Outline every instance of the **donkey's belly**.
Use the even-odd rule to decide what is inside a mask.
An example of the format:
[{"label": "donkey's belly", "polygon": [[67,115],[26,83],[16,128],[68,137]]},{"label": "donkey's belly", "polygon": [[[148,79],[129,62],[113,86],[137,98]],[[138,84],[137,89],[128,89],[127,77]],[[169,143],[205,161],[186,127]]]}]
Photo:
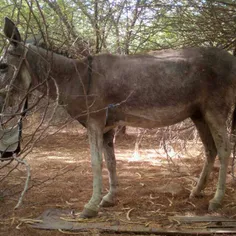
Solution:
[{"label": "donkey's belly", "polygon": [[184,105],[183,106],[179,105],[179,106],[172,107],[158,108],[150,109],[136,110],[132,110],[126,111],[124,115],[124,119],[120,120],[119,124],[129,125],[130,126],[148,128],[161,127],[171,125],[179,122],[184,120],[192,115],[196,109],[192,106],[188,106]]}]

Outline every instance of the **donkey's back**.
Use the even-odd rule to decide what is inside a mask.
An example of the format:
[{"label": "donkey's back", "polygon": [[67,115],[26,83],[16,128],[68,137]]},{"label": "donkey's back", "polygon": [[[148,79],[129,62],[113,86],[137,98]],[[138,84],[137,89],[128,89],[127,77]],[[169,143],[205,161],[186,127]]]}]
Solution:
[{"label": "donkey's back", "polygon": [[94,58],[94,70],[97,74],[93,80],[95,93],[101,98],[105,106],[113,105],[109,112],[112,121],[123,123],[133,126],[150,127],[157,127],[169,125],[176,123],[194,115],[199,112],[203,114],[210,109],[218,109],[219,114],[228,111],[235,101],[235,95],[234,91],[236,83],[236,59],[228,53],[222,50],[215,48],[188,48],[190,49],[172,50],[166,50],[157,52],[153,52],[147,55],[116,56],[110,55],[100,55]]}]

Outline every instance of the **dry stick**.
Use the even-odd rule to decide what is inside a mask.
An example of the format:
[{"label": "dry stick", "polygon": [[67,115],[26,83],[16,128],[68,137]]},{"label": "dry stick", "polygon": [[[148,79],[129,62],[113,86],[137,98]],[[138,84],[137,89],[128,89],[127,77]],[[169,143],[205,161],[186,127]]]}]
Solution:
[{"label": "dry stick", "polygon": [[[9,93],[17,76],[18,76],[19,71],[24,61],[26,54],[28,50],[27,48],[23,49],[25,50],[24,53],[23,57],[20,58],[20,60],[18,68],[17,69],[14,65],[14,72],[12,77],[8,86],[6,86],[6,93],[7,91],[6,95],[2,110],[4,109],[8,102],[9,101],[10,93]],[[7,45],[7,49],[9,47],[10,43]],[[7,50],[6,50],[4,54],[6,54]],[[2,124],[2,121],[1,122]]]},{"label": "dry stick", "polygon": [[163,147],[166,154],[166,156],[169,166],[170,166],[169,162],[171,162],[175,168],[176,166],[176,165],[170,156],[169,157],[168,151],[166,145],[167,145],[166,142],[166,138],[164,135],[162,141],[163,139]]},{"label": "dry stick", "polygon": [[134,208],[132,208],[127,212],[126,217],[129,221],[131,220],[130,218],[130,214],[132,210],[133,212]]},{"label": "dry stick", "polygon": [[26,166],[27,173],[27,177],[26,179],[24,188],[21,194],[17,204],[14,209],[17,209],[21,204],[24,196],[28,188],[29,182],[31,176],[30,171],[30,165],[25,161],[27,160],[22,160],[16,157],[15,153],[13,156],[13,157],[18,163],[23,164]]},{"label": "dry stick", "polygon": [[[76,64],[74,60],[73,62],[74,66],[77,74],[79,78],[80,83],[82,87],[85,98],[85,102],[87,115],[87,122],[89,119],[90,113],[88,99],[88,95],[86,91],[86,89],[81,76],[79,72]],[[89,70],[89,69],[93,69],[91,68],[89,68],[90,67],[92,65],[88,63],[88,64],[88,72]],[[90,72],[91,74],[92,72],[92,71]],[[89,84],[88,86],[90,86]]]},{"label": "dry stick", "polygon": [[[38,187],[50,181],[54,181],[57,177],[60,177],[70,172],[74,172],[78,166],[76,166],[72,169],[64,170],[68,167],[67,166],[60,171],[62,172],[58,172],[53,176],[48,178],[38,183],[35,183],[34,184],[35,179],[33,179],[30,181],[34,183],[33,184],[32,185],[28,187],[27,191],[28,191],[33,188]],[[17,194],[21,193],[21,191],[17,191],[17,192],[10,194],[6,195],[9,197],[14,196]],[[3,193],[5,191],[4,189]],[[19,163],[18,164],[19,166]]]},{"label": "dry stick", "polygon": [[2,181],[9,176],[11,172],[12,172],[18,167],[19,163],[18,163],[9,171],[8,172],[8,173],[3,176],[0,180],[0,183]]},{"label": "dry stick", "polygon": [[142,141],[144,136],[146,133],[147,129],[143,129],[142,131],[139,127],[138,132],[138,134],[136,139],[134,151],[134,156],[137,156],[135,155],[139,156],[139,151],[140,145]]},{"label": "dry stick", "polygon": [[[43,116],[40,122],[40,123],[36,129],[30,140],[29,140],[25,146],[25,147],[23,151],[26,151],[26,153],[24,155],[23,159],[31,152],[34,146],[37,142],[38,141],[42,140],[43,139],[42,137],[45,132],[49,126],[48,124],[45,128],[42,129],[40,134],[39,137],[38,137],[34,140],[32,139],[36,136],[37,130],[38,132],[41,125],[42,125],[45,119],[47,111],[47,110],[46,108],[43,114]],[[56,107],[53,112],[51,117],[49,119],[49,124],[52,119],[55,113]],[[32,145],[27,151],[26,148],[31,142],[32,144]]]},{"label": "dry stick", "polygon": [[[30,140],[27,142],[23,151],[21,151],[21,155],[22,155],[24,151],[29,144],[30,143],[33,141],[33,137],[37,134],[36,133],[39,129],[39,128],[42,124],[46,116],[47,109],[45,109],[43,116],[43,117],[40,122],[40,123],[36,129]],[[38,137],[33,143],[32,147],[28,150],[22,158],[23,159],[31,152],[34,146],[34,145],[40,137]],[[18,162],[17,166],[19,164]]]},{"label": "dry stick", "polygon": [[0,161],[9,161],[7,163],[0,167],[0,170],[9,165],[13,160],[13,158],[11,157],[9,158],[0,158]]}]

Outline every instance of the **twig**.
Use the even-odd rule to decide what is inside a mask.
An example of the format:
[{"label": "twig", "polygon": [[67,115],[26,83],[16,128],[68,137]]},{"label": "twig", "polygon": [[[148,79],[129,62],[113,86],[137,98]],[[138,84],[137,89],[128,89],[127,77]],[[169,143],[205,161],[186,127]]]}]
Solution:
[{"label": "twig", "polygon": [[60,217],[60,219],[68,222],[73,222],[88,223],[94,223],[101,222],[105,222],[108,220],[105,218],[100,218],[96,219],[98,218],[92,219],[88,219],[78,218],[74,219],[72,218]]},{"label": "twig", "polygon": [[0,158],[0,161],[9,161],[7,163],[0,167],[0,170],[9,165],[13,160],[13,158]]},{"label": "twig", "polygon": [[173,203],[168,197],[167,199],[169,202],[169,206],[172,206],[173,204]]},{"label": "twig", "polygon": [[18,167],[19,163],[19,162],[9,171],[8,172],[8,173],[3,176],[0,180],[0,183],[2,181],[10,175],[10,173],[11,173]]},{"label": "twig", "polygon": [[154,199],[158,199],[159,197],[160,196],[156,197],[153,197],[151,193],[149,197],[151,197],[149,198],[153,200]]},{"label": "twig", "polygon": [[134,209],[135,208],[131,208],[127,213],[126,217],[130,222],[131,218],[130,220],[130,214]]},{"label": "twig", "polygon": [[135,174],[139,177],[140,180],[142,177],[140,173],[136,172]]},{"label": "twig", "polygon": [[191,202],[189,201],[185,202],[191,205],[196,209],[196,206]]},{"label": "twig", "polygon": [[43,220],[33,219],[27,218],[24,218],[20,219],[20,222],[28,224],[43,223]]},{"label": "twig", "polygon": [[13,157],[18,163],[23,164],[26,166],[27,173],[27,177],[26,179],[24,188],[21,194],[17,204],[14,209],[17,209],[21,204],[24,196],[28,188],[29,182],[31,176],[30,171],[30,165],[25,161],[27,160],[22,160],[16,157],[14,153]]}]

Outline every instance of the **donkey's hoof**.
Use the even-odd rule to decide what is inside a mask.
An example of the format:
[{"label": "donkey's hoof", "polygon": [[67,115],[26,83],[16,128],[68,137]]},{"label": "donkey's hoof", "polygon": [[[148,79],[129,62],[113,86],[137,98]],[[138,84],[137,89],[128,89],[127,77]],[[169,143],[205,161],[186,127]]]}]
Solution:
[{"label": "donkey's hoof", "polygon": [[101,207],[112,207],[116,204],[113,202],[109,202],[103,199],[100,204]]},{"label": "donkey's hoof", "polygon": [[84,219],[88,218],[92,218],[97,216],[98,214],[98,212],[87,208],[84,208],[84,209],[80,215],[80,218]]},{"label": "donkey's hoof", "polygon": [[221,208],[221,204],[217,202],[211,201],[210,201],[208,209],[209,212],[214,211],[215,211],[220,208]]}]

